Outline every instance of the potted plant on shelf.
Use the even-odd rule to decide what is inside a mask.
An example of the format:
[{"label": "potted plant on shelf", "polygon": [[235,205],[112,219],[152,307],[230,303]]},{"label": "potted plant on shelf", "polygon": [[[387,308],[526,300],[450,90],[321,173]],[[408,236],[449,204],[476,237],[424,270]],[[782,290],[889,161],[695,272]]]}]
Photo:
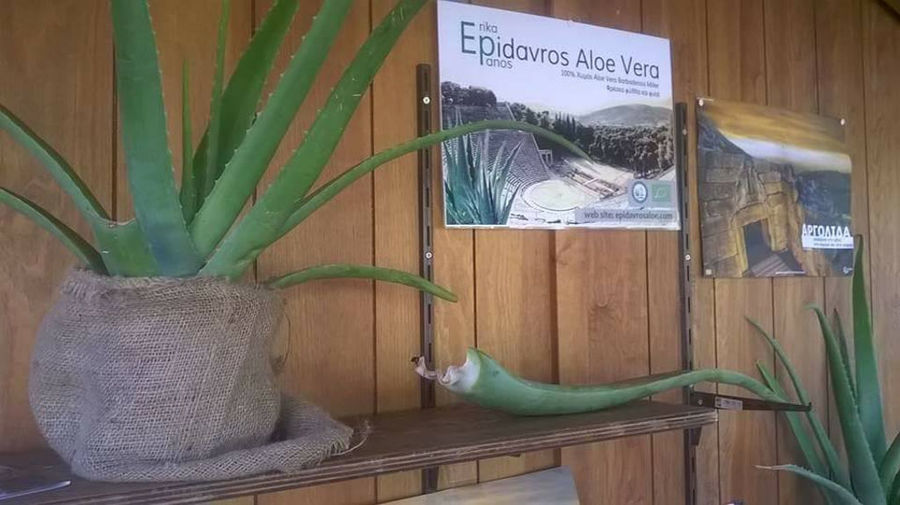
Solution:
[{"label": "potted plant on shelf", "polygon": [[376,154],[312,191],[374,75],[407,25],[428,0],[400,0],[372,32],[344,72],[296,150],[246,213],[241,213],[269,165],[294,116],[310,90],[353,0],[326,0],[267,101],[260,103],[264,84],[298,7],[298,0],[276,0],[225,85],[224,52],[229,0],[223,0],[208,126],[195,150],[191,144],[189,106],[183,102],[183,162],[180,188],[176,183],[168,141],[156,46],[146,0],[111,0],[118,98],[128,181],[136,219],[119,223],[109,216],[66,160],[6,108],[0,107],[0,128],[34,155],[71,199],[93,232],[93,244],[36,204],[10,190],[0,187],[0,200],[57,237],[84,264],[65,279],[56,302],[41,325],[33,355],[29,394],[36,421],[49,444],[83,477],[109,481],[221,479],[272,470],[292,471],[349,448],[351,430],[305,402],[280,396],[268,356],[280,306],[277,290],[315,279],[357,277],[405,284],[453,301],[452,292],[405,272],[365,265],[320,265],[253,285],[240,280],[259,254],[356,180],[389,160],[458,136],[493,128],[519,129],[542,135],[584,155],[561,137],[525,123],[492,121],[463,125],[416,139]]}]

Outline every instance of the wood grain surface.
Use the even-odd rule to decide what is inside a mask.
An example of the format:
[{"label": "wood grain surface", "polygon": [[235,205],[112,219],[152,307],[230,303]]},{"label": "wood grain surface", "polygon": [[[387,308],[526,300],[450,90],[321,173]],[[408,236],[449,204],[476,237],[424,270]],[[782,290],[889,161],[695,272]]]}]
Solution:
[{"label": "wood grain surface", "polygon": [[[478,0],[482,4],[660,35],[671,39],[674,95],[680,102],[707,95],[845,118],[847,143],[853,159],[853,229],[868,238],[870,277],[889,432],[900,429],[900,373],[891,364],[900,361],[900,344],[891,334],[900,322],[898,276],[900,170],[898,146],[900,22],[892,9],[877,0]],[[434,231],[436,280],[460,295],[460,302],[435,304],[436,361],[441,366],[462,362],[465,347],[477,344],[528,378],[561,382],[600,381],[673,369],[681,365],[677,314],[677,239],[674,233],[615,232],[473,231],[444,229],[438,197]],[[107,0],[7,0],[0,2],[0,103],[17,113],[69,159],[105,205],[121,218],[131,215],[124,168],[117,138],[111,32]],[[277,350],[290,353],[282,382],[286,390],[307,395],[337,415],[385,412],[417,406],[419,381],[408,371],[407,358],[418,351],[418,295],[409,289],[360,281],[324,281],[290,289]],[[743,319],[752,315],[784,341],[822,414],[830,416],[832,437],[840,437],[829,400],[821,341],[804,305],[812,301],[850,316],[846,279],[712,280],[693,272],[694,366],[732,368],[755,374],[755,360],[776,366],[772,355]],[[408,156],[363,179],[261,257],[257,267],[261,279],[322,262],[347,261],[418,271],[415,156]],[[43,446],[27,406],[27,369],[34,332],[72,258],[60,245],[20,216],[0,208],[0,252],[0,451]],[[503,477],[570,462],[584,503],[679,504],[683,493],[681,435],[673,433],[489,460],[441,467],[438,482],[444,488]],[[698,504],[711,505],[734,499],[767,504],[816,503],[820,498],[812,489],[787,476],[760,472],[754,465],[798,460],[790,436],[772,413],[723,413],[719,428],[705,428],[697,454]],[[366,156],[414,135],[415,64],[435,62],[434,6],[428,6],[409,29],[361,105],[326,173],[331,176]],[[153,0],[150,5],[159,46],[175,170],[180,170],[180,68],[183,58],[191,61],[195,143],[207,118],[219,0]],[[317,84],[272,165],[276,170],[299,141],[353,53],[394,0],[357,0]],[[263,495],[257,503],[375,503],[420,492],[419,471]],[[70,202],[25,151],[0,134],[0,184],[23,193],[87,232]],[[230,70],[272,0],[233,0],[226,71]],[[321,2],[303,2],[279,65],[282,69]],[[691,255],[699,261],[699,227],[693,211]],[[695,151],[689,149],[689,179],[696,178]],[[440,172],[434,171],[435,192],[440,197]],[[439,392],[439,404],[455,401]],[[691,111],[690,145],[695,144]]]}]

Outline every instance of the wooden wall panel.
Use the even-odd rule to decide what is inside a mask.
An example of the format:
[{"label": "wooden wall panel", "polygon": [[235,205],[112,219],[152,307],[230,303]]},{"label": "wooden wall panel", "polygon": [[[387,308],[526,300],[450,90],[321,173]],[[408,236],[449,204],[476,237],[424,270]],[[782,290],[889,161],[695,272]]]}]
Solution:
[{"label": "wooden wall panel", "polygon": [[900,305],[900,285],[897,281],[900,270],[897,253],[900,249],[900,232],[897,225],[900,220],[900,206],[897,201],[900,190],[900,137],[895,120],[900,116],[900,95],[896,84],[900,76],[900,19],[888,7],[874,0],[865,0],[863,4],[863,49],[865,84],[866,149],[868,168],[870,242],[869,253],[871,264],[870,283],[883,397],[886,403],[885,410],[887,432],[893,435],[900,431],[900,364],[900,340],[897,336],[897,329],[900,325],[897,309]]},{"label": "wooden wall panel", "polygon": [[[765,103],[766,95],[763,2],[758,0],[708,1],[709,87],[710,95],[717,98]],[[754,465],[776,463],[775,415],[763,412],[722,412],[719,425],[719,469],[720,489],[719,504],[734,499],[741,499],[748,503],[777,503],[777,476],[757,470]],[[772,353],[746,322],[744,316],[753,317],[771,332],[773,322],[772,305],[772,282],[768,279],[716,279],[715,284],[715,320],[718,366],[756,375],[755,362],[762,359],[772,368],[773,362]],[[725,394],[744,394],[735,388],[722,386],[718,389]]]},{"label": "wooden wall panel", "polygon": [[[860,92],[864,85],[862,47],[861,1],[854,0],[828,0],[816,2],[817,80],[819,113],[845,119],[845,140],[850,153],[853,166],[852,177],[852,213],[853,233],[862,235],[868,244],[868,232],[867,166],[865,147],[865,105],[864,94]],[[850,278],[828,278],[826,282],[825,300],[828,313],[838,309],[847,324],[851,321]],[[841,432],[833,400],[829,394],[828,410],[829,428],[832,439],[840,441]],[[868,272],[868,260],[864,266]]]},{"label": "wooden wall panel", "polygon": [[[566,383],[597,383],[648,374],[650,369],[648,298],[647,233],[635,231],[571,231],[557,232],[556,258],[558,338],[560,381]],[[562,463],[571,467],[577,482],[581,499],[591,503],[653,503],[653,479],[645,477],[652,466],[651,438],[646,436],[562,449]],[[587,5],[583,2],[556,0],[552,3],[554,16],[633,31],[641,31],[641,5],[639,1],[620,1]]]},{"label": "wooden wall panel", "polygon": [[[690,102],[696,94],[754,102],[846,118],[847,142],[853,158],[854,233],[869,234],[870,277],[889,434],[899,429],[900,344],[892,336],[900,292],[896,286],[900,181],[898,142],[900,25],[897,16],[875,0],[478,0],[482,4],[666,36],[672,40],[675,100]],[[462,362],[466,346],[477,344],[516,371],[534,379],[567,382],[597,382],[678,368],[677,237],[674,233],[614,232],[471,231],[443,229],[439,200],[435,215],[435,278],[461,296],[458,304],[438,302],[435,313],[436,359],[440,366]],[[112,44],[107,0],[8,0],[0,4],[0,103],[17,112],[72,162],[105,204],[123,217],[130,214],[123,162],[116,149]],[[406,360],[418,351],[418,294],[405,288],[359,281],[326,281],[288,290],[283,334],[289,337],[290,356],[281,382],[288,391],[306,394],[336,415],[411,408],[418,404],[418,384]],[[847,279],[711,280],[694,271],[694,366],[731,368],[753,373],[758,358],[774,367],[773,356],[742,318],[752,316],[783,340],[823,415],[830,413],[821,340],[804,306],[810,300],[848,313]],[[318,263],[338,260],[418,270],[416,158],[410,155],[364,178],[262,257],[257,267],[261,278]],[[63,248],[22,218],[0,208],[0,256],[0,451],[42,445],[26,405],[26,379],[32,336],[72,258]],[[563,463],[574,468],[583,503],[679,504],[683,493],[681,435],[676,433],[445,467],[440,472],[441,488],[493,479]],[[798,461],[789,434],[771,413],[722,413],[719,428],[705,428],[698,451],[698,504],[713,505],[740,498],[749,504],[818,503],[819,495],[790,477],[759,471],[754,465]],[[328,178],[369,154],[415,135],[415,63],[435,61],[433,5],[412,24],[360,107],[326,173]],[[191,59],[195,144],[207,117],[219,0],[152,0],[151,7],[159,45],[176,171],[180,165],[180,71],[183,58]],[[395,0],[357,0],[321,77],[279,153],[274,169],[300,141],[315,112],[359,45]],[[373,503],[420,492],[419,472],[240,499],[236,503]],[[28,195],[85,231],[71,203],[23,150],[0,134],[0,183]],[[272,0],[233,0],[227,57],[229,71]],[[303,3],[287,48],[292,53],[322,0]],[[699,261],[699,226],[693,213],[691,254]],[[695,151],[689,152],[689,178],[696,179]],[[456,401],[441,391],[439,403]],[[440,173],[435,171],[436,194],[440,194]],[[660,396],[677,402],[678,393]]]},{"label": "wooden wall panel", "polygon": [[[647,249],[650,373],[661,373],[681,369],[682,363],[680,283],[681,267],[678,234],[661,231],[647,232]],[[701,0],[680,0],[674,1],[644,0],[642,4],[643,32],[670,39],[672,60],[678,64],[673,66],[673,83],[674,101],[691,104],[694,98],[706,89],[707,70],[706,25],[706,2]],[[684,477],[684,434],[677,432],[656,435],[652,436],[653,503],[661,505],[670,503],[685,494]],[[676,402],[682,401],[682,391],[673,391],[654,399]],[[707,439],[714,439],[715,426],[705,430]],[[693,138],[694,123],[688,121],[689,135]]]},{"label": "wooden wall panel", "polygon": [[[765,19],[768,105],[805,113],[817,113],[816,46],[814,5],[812,0],[791,0],[777,3],[766,2]],[[818,325],[813,314],[806,308],[810,303],[824,308],[824,279],[812,278],[782,278],[773,280],[774,335],[780,340],[809,393],[811,402],[827,416],[827,400],[824,343],[818,334]],[[822,503],[821,494],[808,482],[792,475],[780,474],[778,478],[781,503],[791,499],[808,503]],[[802,461],[796,442],[783,416],[778,417],[778,462],[782,463]],[[788,381],[786,369],[778,362],[775,374],[784,381]]]},{"label": "wooden wall panel", "polygon": [[[375,409],[374,287],[372,282],[359,280],[331,280],[305,284],[286,291],[285,315],[290,332],[289,356],[280,382],[288,393],[304,395],[324,407],[335,416],[370,413]],[[316,264],[339,262],[372,264],[374,251],[372,177],[366,176],[354,184],[262,255],[258,263],[258,278],[264,279]],[[358,0],[352,8],[320,73],[320,78],[307,97],[270,170],[270,178],[302,139],[316,112],[326,100],[331,88],[368,34],[370,27],[369,2]],[[372,154],[371,99],[366,95],[347,128],[344,136],[323,175],[323,180],[330,179]],[[366,503],[375,500],[375,479],[361,479],[355,481],[278,494],[276,499],[260,495],[258,503]],[[293,52],[322,2],[301,2],[297,20],[292,28],[286,48]],[[257,1],[257,20],[261,20],[268,3]],[[279,65],[285,65],[289,53],[280,55]]]},{"label": "wooden wall panel", "polygon": [[[0,103],[22,119],[70,162],[107,210],[113,203],[112,144],[113,133],[111,28],[107,22],[108,8],[105,2],[93,2],[40,0],[32,2],[0,2]],[[40,319],[50,306],[57,286],[75,260],[68,251],[46,232],[38,229],[27,219],[0,205],[0,373],[0,450],[21,450],[43,444],[29,411],[26,385],[32,345]],[[78,215],[75,207],[38,162],[6,135],[0,132],[0,184],[40,204],[87,236],[90,232]]]},{"label": "wooden wall panel", "polygon": [[[523,374],[532,380],[553,381],[555,377],[554,328],[553,232],[533,230],[475,230],[474,238],[476,342],[478,347],[490,354],[515,373]],[[555,451],[540,451],[519,456],[490,459],[479,462],[479,481],[487,481],[554,466],[556,459]],[[543,0],[480,0],[473,3],[538,14],[547,14]]]}]

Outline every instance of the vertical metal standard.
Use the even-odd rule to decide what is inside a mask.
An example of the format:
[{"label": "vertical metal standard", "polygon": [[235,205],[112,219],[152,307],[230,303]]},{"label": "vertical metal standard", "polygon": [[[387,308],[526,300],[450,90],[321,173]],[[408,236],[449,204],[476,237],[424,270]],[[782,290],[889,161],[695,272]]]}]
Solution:
[{"label": "vertical metal standard", "polygon": [[[432,149],[427,148],[417,151],[418,161],[420,225],[420,275],[430,281],[433,281],[432,205],[433,201],[432,186]],[[416,68],[417,98],[417,131],[419,137],[433,132],[432,120],[432,99],[431,66],[427,64],[419,64]],[[429,369],[434,369],[433,295],[422,290],[421,295],[421,354],[424,358]],[[422,408],[430,408],[435,406],[435,386],[433,381],[421,379],[420,384],[421,397],[420,404]],[[430,467],[422,470],[422,488],[424,493],[431,493],[437,491],[438,467]]]},{"label": "vertical metal standard", "polygon": [[[679,203],[681,227],[679,238],[679,252],[681,263],[680,292],[682,302],[681,307],[682,369],[688,370],[693,369],[693,348],[691,292],[691,267],[692,259],[690,248],[688,167],[688,137],[687,104],[678,102],[675,106],[675,122],[674,135],[676,158],[676,180],[679,187]],[[696,461],[696,447],[699,442],[700,429],[696,428],[684,431],[685,476],[685,505],[697,505],[696,489],[697,484]],[[684,402],[689,404],[692,388],[688,387],[684,389]]]}]

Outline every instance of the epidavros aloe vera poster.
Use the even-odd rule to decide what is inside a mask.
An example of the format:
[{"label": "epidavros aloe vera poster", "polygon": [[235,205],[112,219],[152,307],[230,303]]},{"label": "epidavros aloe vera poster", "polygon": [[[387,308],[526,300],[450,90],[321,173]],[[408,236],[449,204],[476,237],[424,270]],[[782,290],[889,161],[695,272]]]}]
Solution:
[{"label": "epidavros aloe vera poster", "polygon": [[851,161],[844,143],[844,128],[841,120],[758,105],[704,98],[697,101],[699,203],[704,274],[720,277],[831,276],[849,275],[852,271],[854,242],[851,232]]},{"label": "epidavros aloe vera poster", "polygon": [[558,142],[526,131],[487,130],[442,143],[445,219],[447,226],[467,227],[563,228],[567,227],[679,229],[677,185],[675,181],[670,47],[666,39],[574,22],[442,0],[438,5],[439,62],[442,128],[484,120],[518,120],[542,127],[568,140],[577,149],[565,148]]}]

